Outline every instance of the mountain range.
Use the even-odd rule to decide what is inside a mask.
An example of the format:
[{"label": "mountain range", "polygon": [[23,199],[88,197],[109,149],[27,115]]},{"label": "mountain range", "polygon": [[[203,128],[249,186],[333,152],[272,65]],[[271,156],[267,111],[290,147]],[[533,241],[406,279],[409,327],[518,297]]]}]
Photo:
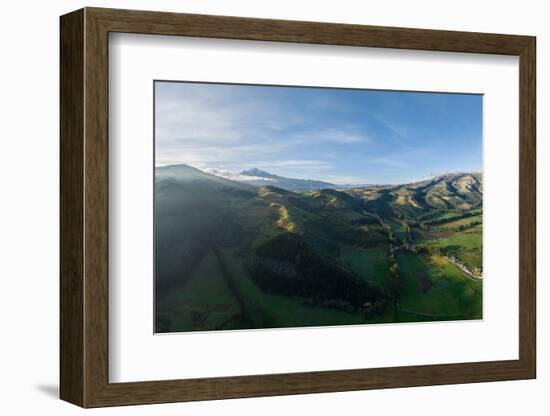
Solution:
[{"label": "mountain range", "polygon": [[[258,169],[243,170],[234,180],[181,164],[155,168],[155,262],[156,332],[208,329],[258,328],[313,325],[337,323],[384,322],[441,319],[468,319],[481,316],[480,284],[469,282],[463,273],[450,268],[444,256],[449,256],[473,269],[481,267],[481,234],[483,183],[481,174],[473,173],[444,174],[424,181],[398,185],[339,186],[321,181],[286,178]],[[433,305],[444,305],[444,311],[422,301],[425,294],[434,298]],[[444,273],[445,279],[437,280]]]},{"label": "mountain range", "polygon": [[440,175],[429,179],[406,184],[394,185],[338,185],[323,181],[283,177],[257,168],[242,171],[237,175],[228,176],[227,172],[212,170],[208,172],[186,165],[181,164],[161,167],[156,168],[156,178],[157,182],[169,181],[182,183],[187,182],[209,182],[208,188],[227,187],[244,190],[250,190],[261,187],[272,187],[294,192],[301,193],[323,190],[335,190],[363,200],[366,207],[380,213],[389,207],[399,212],[415,215],[420,211],[428,209],[454,209],[465,210],[473,208],[481,204],[483,192],[483,181],[481,173],[452,173]]},{"label": "mountain range", "polygon": [[[256,168],[243,171],[240,173],[242,180],[240,181],[257,186],[269,185],[296,192],[305,192],[320,189],[335,189],[339,187],[334,184],[322,181],[304,179],[290,178],[279,176]],[[246,179],[247,176],[251,179]]]}]

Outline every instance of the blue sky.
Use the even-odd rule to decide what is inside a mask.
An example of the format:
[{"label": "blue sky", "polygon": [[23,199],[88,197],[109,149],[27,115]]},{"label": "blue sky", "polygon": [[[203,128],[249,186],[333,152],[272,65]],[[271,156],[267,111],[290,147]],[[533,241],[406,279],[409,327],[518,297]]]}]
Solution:
[{"label": "blue sky", "polygon": [[155,140],[157,165],[185,163],[207,171],[237,172],[256,167],[282,176],[322,180],[338,184],[406,183],[449,172],[480,172],[482,165],[482,96],[476,95],[291,87],[280,87],[170,82],[155,82]]}]

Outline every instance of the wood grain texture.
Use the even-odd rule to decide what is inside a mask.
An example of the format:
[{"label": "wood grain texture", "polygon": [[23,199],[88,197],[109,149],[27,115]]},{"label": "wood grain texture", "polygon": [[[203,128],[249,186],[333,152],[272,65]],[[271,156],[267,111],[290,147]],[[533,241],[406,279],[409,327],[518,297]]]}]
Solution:
[{"label": "wood grain texture", "polygon": [[[535,296],[535,201],[535,41],[534,37],[350,25],[105,9],[87,8],[62,17],[61,28],[61,398],[84,407],[91,407],[325,392],[523,379],[536,377]],[[515,55],[520,56],[520,268],[519,273],[520,297],[519,360],[299,373],[128,383],[108,383],[108,50],[108,32],[116,32],[356,46]]]},{"label": "wood grain texture", "polygon": [[358,46],[462,52],[518,55],[529,42],[530,37],[495,34],[403,28],[296,21],[188,14],[91,8],[85,10],[108,31],[117,32],[216,38],[236,39],[354,46]]},{"label": "wood grain texture", "polygon": [[529,370],[532,377],[536,378],[536,41],[534,37],[523,50],[520,55],[520,101],[519,105],[520,123],[520,182],[520,208],[520,222],[519,226],[520,234],[519,282],[520,310],[519,324],[520,348],[520,359]]},{"label": "wood grain texture", "polygon": [[60,372],[60,398],[79,405],[84,405],[83,379],[85,372],[82,352],[84,347],[84,320],[83,307],[84,301],[83,278],[84,233],[83,222],[84,215],[83,206],[84,189],[83,184],[84,159],[83,154],[84,110],[84,11],[78,11],[61,19],[60,26],[60,154]]},{"label": "wood grain texture", "polygon": [[84,354],[86,366],[85,380],[85,406],[96,401],[108,379],[108,212],[108,33],[99,26],[99,22],[86,12],[85,29],[85,41],[86,49],[84,53],[86,65],[84,69],[85,89],[85,106],[84,151],[85,164],[84,181],[86,191],[84,201],[85,219],[84,223],[85,243],[84,271],[85,275],[84,286],[86,295],[84,308],[85,314],[84,330],[86,335]]}]

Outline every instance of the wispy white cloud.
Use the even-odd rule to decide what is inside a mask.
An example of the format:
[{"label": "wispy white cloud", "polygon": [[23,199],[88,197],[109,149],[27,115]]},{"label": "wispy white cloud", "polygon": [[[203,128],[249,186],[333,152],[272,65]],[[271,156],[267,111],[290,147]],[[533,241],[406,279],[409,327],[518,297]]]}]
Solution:
[{"label": "wispy white cloud", "polygon": [[328,142],[340,144],[366,143],[370,141],[368,136],[364,131],[364,127],[360,128],[354,125],[343,125],[343,126],[320,129],[311,129],[293,136],[297,139],[300,139],[304,141],[314,141],[312,140]]},{"label": "wispy white cloud", "polygon": [[380,123],[387,132],[385,135],[386,138],[394,142],[402,148],[409,148],[412,146],[409,142],[409,129],[404,125],[399,123],[394,120],[391,120],[387,117],[375,111],[370,113],[371,117],[372,117],[379,123]]},{"label": "wispy white cloud", "polygon": [[263,166],[272,167],[300,167],[307,168],[326,169],[331,168],[335,165],[329,162],[318,160],[309,160],[305,159],[295,160],[290,159],[286,160],[260,160],[255,162]]},{"label": "wispy white cloud", "polygon": [[361,143],[366,143],[370,140],[362,127],[356,125],[343,123],[337,126],[318,126],[321,122],[309,119],[303,114],[296,114],[269,101],[247,96],[241,100],[239,87],[217,89],[214,94],[213,88],[206,88],[202,85],[170,84],[157,86],[156,122],[155,127],[157,164],[167,164],[174,161],[199,166],[236,168],[238,166],[291,168],[296,171],[316,173],[321,170],[331,168],[332,164],[321,160],[285,159],[288,155],[300,154],[322,142],[343,145]]},{"label": "wispy white cloud", "polygon": [[417,146],[411,150],[390,152],[379,156],[367,158],[368,163],[372,163],[380,166],[386,168],[397,170],[405,169],[418,166],[426,155],[430,152],[428,148]]}]

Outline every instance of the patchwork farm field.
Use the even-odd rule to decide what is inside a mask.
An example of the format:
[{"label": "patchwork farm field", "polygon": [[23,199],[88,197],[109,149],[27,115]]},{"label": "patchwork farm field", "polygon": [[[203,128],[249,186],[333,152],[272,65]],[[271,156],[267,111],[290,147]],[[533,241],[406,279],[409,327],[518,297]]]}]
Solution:
[{"label": "patchwork farm field", "polygon": [[[432,234],[428,233],[423,233],[417,244],[421,247],[425,247],[434,249],[438,249],[440,253],[443,252],[457,257],[466,265],[472,269],[478,269],[482,268],[482,224],[480,223],[460,231],[456,229],[449,229]],[[481,222],[481,217],[477,218],[476,222]],[[460,225],[464,226],[466,223]]]}]

